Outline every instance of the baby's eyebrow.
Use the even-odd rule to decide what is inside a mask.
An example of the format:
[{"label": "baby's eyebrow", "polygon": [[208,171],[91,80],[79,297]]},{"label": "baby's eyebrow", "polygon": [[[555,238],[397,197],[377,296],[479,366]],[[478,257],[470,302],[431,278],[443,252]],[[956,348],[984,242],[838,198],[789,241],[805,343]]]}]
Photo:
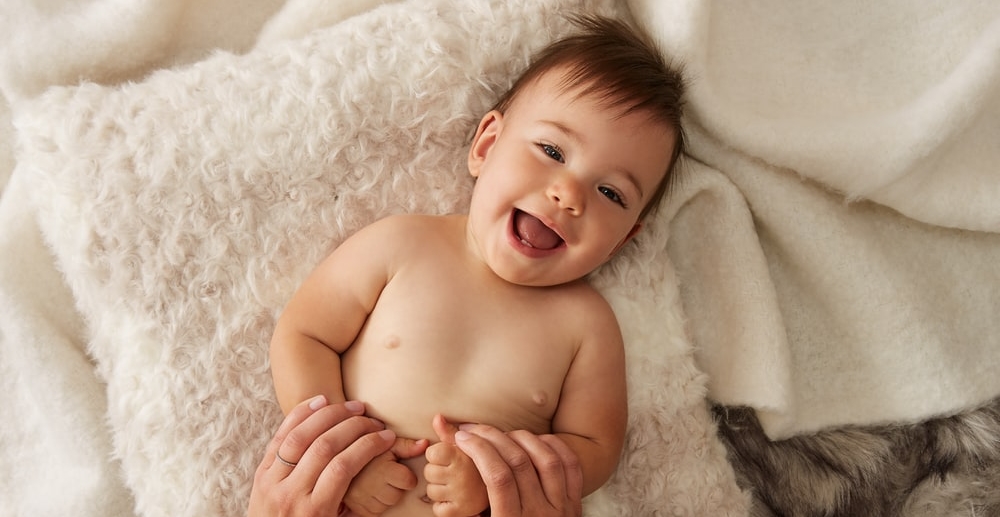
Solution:
[{"label": "baby's eyebrow", "polygon": [[575,143],[580,144],[584,144],[584,139],[581,134],[574,130],[572,128],[561,122],[553,120],[541,120],[540,123],[553,127],[564,134]]}]

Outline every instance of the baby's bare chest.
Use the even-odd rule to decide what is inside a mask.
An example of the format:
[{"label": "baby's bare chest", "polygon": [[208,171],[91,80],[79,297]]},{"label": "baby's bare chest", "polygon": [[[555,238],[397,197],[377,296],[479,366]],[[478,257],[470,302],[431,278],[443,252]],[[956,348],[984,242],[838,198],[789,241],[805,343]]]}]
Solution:
[{"label": "baby's bare chest", "polygon": [[578,329],[573,326],[557,291],[491,289],[489,285],[474,285],[473,280],[413,274],[395,277],[384,290],[358,338],[343,356],[343,377],[346,396],[368,402],[372,414],[404,436],[434,438],[429,422],[437,412],[455,422],[483,422],[505,429],[529,429],[537,433],[547,432],[559,398],[561,388],[579,341]]}]

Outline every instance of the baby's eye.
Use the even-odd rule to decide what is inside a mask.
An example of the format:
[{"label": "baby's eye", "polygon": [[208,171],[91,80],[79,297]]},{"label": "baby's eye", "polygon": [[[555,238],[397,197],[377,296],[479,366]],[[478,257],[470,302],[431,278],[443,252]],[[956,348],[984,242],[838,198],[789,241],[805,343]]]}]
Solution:
[{"label": "baby's eye", "polygon": [[541,143],[543,144],[538,144],[545,154],[551,158],[561,163],[564,163],[564,158],[562,152],[558,146],[547,144]]},{"label": "baby's eye", "polygon": [[599,192],[606,197],[617,204],[627,209],[627,205],[624,200],[620,193],[610,187],[602,186],[598,188]]}]

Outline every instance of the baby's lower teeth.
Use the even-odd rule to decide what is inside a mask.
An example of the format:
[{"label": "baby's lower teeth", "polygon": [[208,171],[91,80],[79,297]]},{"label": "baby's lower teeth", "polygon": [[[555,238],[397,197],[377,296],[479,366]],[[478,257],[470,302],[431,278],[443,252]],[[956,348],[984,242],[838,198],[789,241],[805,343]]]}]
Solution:
[{"label": "baby's lower teeth", "polygon": [[533,247],[531,248],[535,247],[533,246],[529,242],[522,238],[521,241],[521,243],[529,247]]}]

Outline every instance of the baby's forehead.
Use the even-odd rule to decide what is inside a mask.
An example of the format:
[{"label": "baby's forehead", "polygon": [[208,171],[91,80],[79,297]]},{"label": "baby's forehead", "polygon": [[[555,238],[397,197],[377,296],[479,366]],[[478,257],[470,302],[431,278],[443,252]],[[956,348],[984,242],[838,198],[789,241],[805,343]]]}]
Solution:
[{"label": "baby's forehead", "polygon": [[[519,95],[512,98],[505,114],[508,118],[517,119],[530,123],[539,119],[572,121],[584,113],[601,114],[598,119],[585,119],[592,123],[596,120],[619,121],[625,123],[624,130],[631,132],[650,132],[663,135],[672,144],[676,139],[676,129],[664,121],[651,109],[632,109],[634,104],[628,102],[628,98],[616,98],[583,84],[566,82],[560,74],[551,74],[547,81],[541,77],[529,84],[525,84]],[[578,127],[579,130],[586,131],[586,127]]]},{"label": "baby's forehead", "polygon": [[519,99],[537,96],[551,96],[557,98],[565,98],[569,103],[586,102],[606,111],[613,112],[616,117],[622,117],[631,113],[642,112],[649,115],[649,123],[661,123],[655,112],[650,109],[635,109],[640,101],[634,98],[629,89],[614,84],[614,79],[580,74],[572,63],[568,63],[542,70],[529,81],[525,82],[521,87],[510,99],[510,107],[517,105]]}]

